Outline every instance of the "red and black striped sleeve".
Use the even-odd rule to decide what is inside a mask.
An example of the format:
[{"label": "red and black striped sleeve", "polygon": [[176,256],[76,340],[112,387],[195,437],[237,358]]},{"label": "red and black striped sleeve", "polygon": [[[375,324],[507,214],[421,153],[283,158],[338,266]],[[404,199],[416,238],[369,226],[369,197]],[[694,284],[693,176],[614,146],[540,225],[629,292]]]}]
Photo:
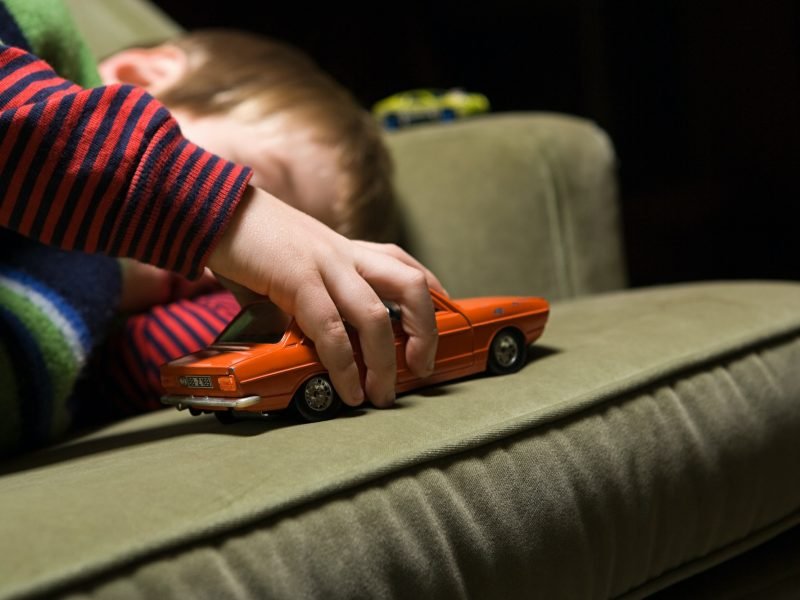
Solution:
[{"label": "red and black striped sleeve", "polygon": [[47,63],[18,48],[0,45],[0,225],[43,243],[69,249],[133,258],[193,277],[200,274],[215,244],[243,194],[252,171],[203,150],[183,137],[175,120],[160,103],[137,86],[111,85],[86,90],[57,76]]},{"label": "red and black striped sleeve", "polygon": [[105,393],[105,397],[112,398],[118,403],[119,416],[161,408],[160,397],[164,393],[160,381],[160,366],[167,362],[204,348],[212,342],[239,312],[240,306],[232,294],[224,290],[210,293],[191,299],[183,299],[157,306],[127,318],[123,327],[112,334],[107,344],[108,351],[99,359],[104,362],[98,371]]}]

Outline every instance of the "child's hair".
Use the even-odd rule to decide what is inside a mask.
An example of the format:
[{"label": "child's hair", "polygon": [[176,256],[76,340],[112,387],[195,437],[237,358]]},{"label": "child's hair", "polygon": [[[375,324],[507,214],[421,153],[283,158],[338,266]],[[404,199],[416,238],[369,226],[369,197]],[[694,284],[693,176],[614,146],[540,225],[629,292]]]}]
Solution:
[{"label": "child's hair", "polygon": [[339,165],[345,176],[346,188],[334,210],[337,222],[332,224],[333,228],[351,238],[389,241],[394,218],[395,200],[392,178],[393,165],[376,120],[345,88],[318,67],[310,57],[289,44],[242,31],[219,29],[203,29],[184,34],[168,42],[186,52],[189,63],[188,74],[169,89],[158,94],[159,99],[169,108],[186,110],[195,115],[234,114],[245,120],[256,120],[278,113],[313,130],[319,143],[337,150]]}]

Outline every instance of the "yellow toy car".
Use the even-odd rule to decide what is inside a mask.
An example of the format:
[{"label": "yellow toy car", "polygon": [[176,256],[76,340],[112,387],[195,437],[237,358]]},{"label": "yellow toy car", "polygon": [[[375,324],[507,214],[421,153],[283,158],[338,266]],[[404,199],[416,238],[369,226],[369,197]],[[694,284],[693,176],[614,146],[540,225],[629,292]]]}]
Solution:
[{"label": "yellow toy car", "polygon": [[449,121],[468,116],[488,112],[490,108],[488,99],[485,95],[456,88],[447,90],[425,89],[410,90],[392,95],[378,102],[373,106],[372,111],[376,118],[388,129],[395,129],[423,121]]}]

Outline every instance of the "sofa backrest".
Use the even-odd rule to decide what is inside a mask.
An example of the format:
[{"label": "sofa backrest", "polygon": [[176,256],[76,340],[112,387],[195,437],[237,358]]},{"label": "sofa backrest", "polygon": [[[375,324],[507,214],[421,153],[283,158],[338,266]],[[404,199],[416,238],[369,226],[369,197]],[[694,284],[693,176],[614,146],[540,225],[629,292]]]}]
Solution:
[{"label": "sofa backrest", "polygon": [[174,21],[153,3],[148,0],[64,0],[72,15],[76,25],[83,35],[90,49],[96,58],[101,59],[112,53],[131,46],[156,44],[172,37],[182,30],[181,26]]},{"label": "sofa backrest", "polygon": [[[588,121],[563,115],[543,113],[492,114],[449,123],[417,125],[386,135],[395,161],[400,199],[398,221],[402,233],[398,241],[440,277],[452,296],[511,294],[539,295],[558,300],[624,287],[626,279],[619,228],[614,150],[605,133]],[[164,41],[182,29],[148,0],[65,0],[97,59],[129,45]]]},{"label": "sofa backrest", "polygon": [[574,117],[545,113],[500,113],[448,123],[416,125],[387,136],[396,164],[398,186],[401,199],[402,244],[440,277],[453,296],[508,294],[542,295],[554,300],[621,288],[626,282],[619,223],[614,150],[605,133],[590,122]]}]

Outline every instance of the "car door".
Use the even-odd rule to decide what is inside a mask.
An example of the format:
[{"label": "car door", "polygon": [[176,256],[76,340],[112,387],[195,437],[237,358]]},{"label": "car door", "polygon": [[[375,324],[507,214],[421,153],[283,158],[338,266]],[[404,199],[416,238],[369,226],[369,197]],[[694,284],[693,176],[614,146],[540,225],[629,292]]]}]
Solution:
[{"label": "car door", "polygon": [[[474,347],[473,331],[471,325],[464,315],[434,298],[435,315],[439,337],[435,363],[435,374],[466,368],[472,364]],[[390,310],[395,339],[397,370],[397,382],[400,386],[415,379],[414,375],[409,371],[406,361],[405,353],[408,336],[404,333],[398,311]]]},{"label": "car door", "polygon": [[435,313],[439,335],[435,369],[437,374],[466,368],[473,364],[474,357],[474,337],[472,325],[463,314],[453,308],[434,298]]}]

